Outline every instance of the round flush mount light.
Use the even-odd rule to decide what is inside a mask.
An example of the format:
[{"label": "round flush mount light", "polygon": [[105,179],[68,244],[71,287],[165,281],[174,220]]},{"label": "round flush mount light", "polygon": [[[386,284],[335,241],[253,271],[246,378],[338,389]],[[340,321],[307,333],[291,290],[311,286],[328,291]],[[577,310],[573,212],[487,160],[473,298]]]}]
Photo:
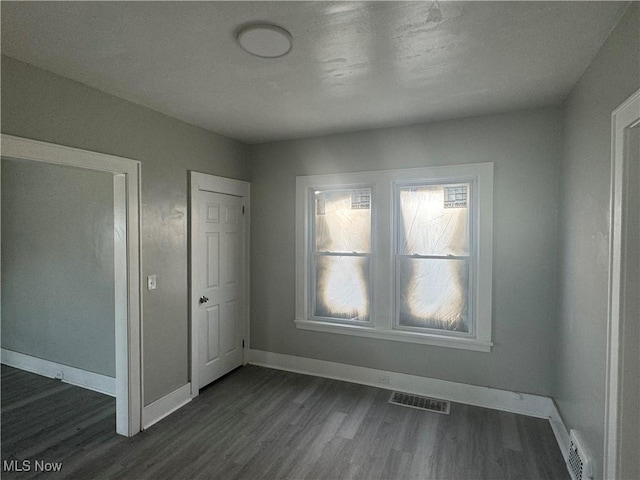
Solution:
[{"label": "round flush mount light", "polygon": [[262,24],[255,24],[246,26],[240,29],[237,35],[237,41],[242,48],[249,53],[256,56],[266,58],[276,58],[285,55],[290,51],[292,44],[292,37],[290,33],[283,29],[274,25]]}]

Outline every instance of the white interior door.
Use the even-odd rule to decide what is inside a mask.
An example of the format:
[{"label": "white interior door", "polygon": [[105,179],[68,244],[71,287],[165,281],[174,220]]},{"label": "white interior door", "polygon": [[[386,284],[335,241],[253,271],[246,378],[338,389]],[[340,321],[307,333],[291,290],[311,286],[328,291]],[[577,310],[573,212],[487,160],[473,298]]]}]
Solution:
[{"label": "white interior door", "polygon": [[241,197],[197,190],[198,214],[195,244],[198,251],[191,253],[195,256],[193,294],[197,299],[194,315],[194,328],[197,328],[198,382],[197,387],[201,388],[241,365],[243,360],[243,298],[244,284],[243,272],[245,245],[243,205],[245,200]]}]

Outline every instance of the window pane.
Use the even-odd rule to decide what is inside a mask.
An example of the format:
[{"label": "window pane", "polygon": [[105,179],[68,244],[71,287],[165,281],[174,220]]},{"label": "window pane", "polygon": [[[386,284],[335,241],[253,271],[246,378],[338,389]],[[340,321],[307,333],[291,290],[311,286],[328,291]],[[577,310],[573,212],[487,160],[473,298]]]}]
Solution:
[{"label": "window pane", "polygon": [[346,319],[365,322],[369,321],[370,290],[369,285],[369,259],[365,257],[355,257],[323,256],[315,256],[316,288],[316,299],[314,307],[314,316]]},{"label": "window pane", "polygon": [[400,188],[399,203],[398,234],[398,254],[405,255],[469,255],[469,184],[437,185],[405,187]]},{"label": "window pane", "polygon": [[469,268],[467,259],[450,260],[446,259],[423,259],[398,257],[400,272],[399,284],[400,292],[398,325],[405,327],[418,327],[465,332],[469,332],[468,317]]},{"label": "window pane", "polygon": [[365,188],[361,189],[331,190],[316,192],[314,196],[315,204],[315,249],[319,252],[371,253],[371,188]]}]

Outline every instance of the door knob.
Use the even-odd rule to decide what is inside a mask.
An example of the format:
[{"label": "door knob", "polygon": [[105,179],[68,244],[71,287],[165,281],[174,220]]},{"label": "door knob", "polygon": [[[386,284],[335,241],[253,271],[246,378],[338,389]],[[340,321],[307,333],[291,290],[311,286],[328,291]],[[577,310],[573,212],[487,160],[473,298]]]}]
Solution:
[{"label": "door knob", "polygon": [[200,297],[199,302],[201,304],[203,304],[209,301],[209,298],[205,296],[201,296],[203,297]]}]

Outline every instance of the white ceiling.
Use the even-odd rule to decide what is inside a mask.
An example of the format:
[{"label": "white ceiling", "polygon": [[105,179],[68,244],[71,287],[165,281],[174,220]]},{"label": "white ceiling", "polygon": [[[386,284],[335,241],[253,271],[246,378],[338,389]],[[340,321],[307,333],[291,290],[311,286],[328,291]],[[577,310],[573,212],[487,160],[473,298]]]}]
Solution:
[{"label": "white ceiling", "polygon": [[[160,2],[1,2],[2,53],[224,135],[250,143],[407,124],[554,104],[562,100],[588,65],[623,12],[628,2],[439,2],[442,19],[436,22],[429,15],[430,2]],[[255,21],[273,23],[287,29],[293,35],[293,50],[279,59],[263,59],[246,54],[234,40],[239,27]]]}]

